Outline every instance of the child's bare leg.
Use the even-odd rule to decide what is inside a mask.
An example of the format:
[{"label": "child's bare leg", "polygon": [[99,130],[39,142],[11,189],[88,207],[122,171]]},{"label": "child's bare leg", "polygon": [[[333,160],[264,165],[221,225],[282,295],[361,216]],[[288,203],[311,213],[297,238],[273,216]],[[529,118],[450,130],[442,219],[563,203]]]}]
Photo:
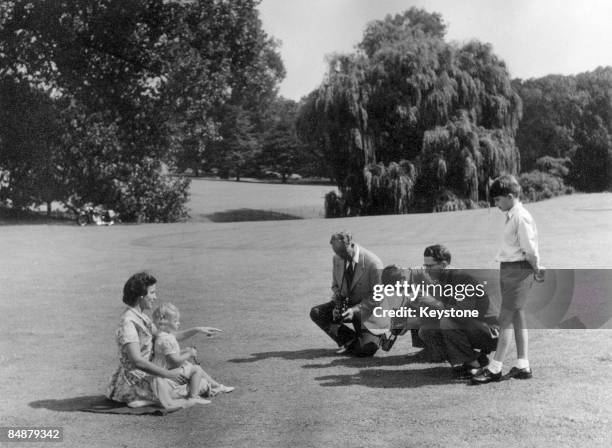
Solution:
[{"label": "child's bare leg", "polygon": [[209,385],[209,394],[212,396],[216,395],[221,392],[227,393],[233,391],[235,387],[226,386],[220,383],[215,380],[206,372],[198,365],[198,370],[202,375],[203,381],[206,381]]},{"label": "child's bare leg", "polygon": [[203,371],[200,369],[194,369],[194,370],[189,380],[189,398],[195,398],[199,396],[199,391],[201,382],[203,378]]},{"label": "child's bare leg", "polygon": [[204,371],[203,370],[204,378],[209,382],[211,389],[211,395],[215,395],[221,392],[226,393],[230,392],[234,390],[234,387],[227,386],[222,384],[215,380],[208,374]]},{"label": "child's bare leg", "polygon": [[203,377],[213,388],[218,386],[221,384],[215,380],[205,371],[200,367]]}]

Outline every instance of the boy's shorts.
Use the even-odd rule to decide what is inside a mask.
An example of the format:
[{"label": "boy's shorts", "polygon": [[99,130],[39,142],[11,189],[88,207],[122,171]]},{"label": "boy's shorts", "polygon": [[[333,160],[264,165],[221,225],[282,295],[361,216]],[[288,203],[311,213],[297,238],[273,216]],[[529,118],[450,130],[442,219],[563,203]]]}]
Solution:
[{"label": "boy's shorts", "polygon": [[530,264],[526,261],[519,261],[515,262],[502,262],[500,265],[500,282],[502,301],[501,305],[502,309],[513,311],[519,310],[523,308],[533,283],[533,270]]}]

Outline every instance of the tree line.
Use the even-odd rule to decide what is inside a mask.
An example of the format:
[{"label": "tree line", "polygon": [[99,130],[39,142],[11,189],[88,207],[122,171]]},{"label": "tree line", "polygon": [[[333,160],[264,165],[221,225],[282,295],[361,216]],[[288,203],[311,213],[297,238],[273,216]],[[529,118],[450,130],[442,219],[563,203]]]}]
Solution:
[{"label": "tree line", "polygon": [[17,208],[58,200],[73,208],[86,203],[101,204],[114,208],[127,220],[174,221],[185,218],[189,179],[172,175],[177,169],[202,158],[207,148],[220,146],[224,152],[220,158],[232,159],[232,144],[223,125],[233,118],[260,116],[276,99],[277,87],[285,72],[276,41],[263,31],[254,0],[211,1],[147,0],[63,0],[46,2],[15,0],[0,3],[0,170],[2,177],[0,200]]},{"label": "tree line", "polygon": [[0,202],[18,209],[59,200],[71,208],[92,202],[116,209],[128,220],[173,221],[185,218],[189,179],[175,173],[213,171],[222,177],[261,176],[271,172],[285,180],[292,173],[329,177],[338,185],[340,194],[330,193],[325,201],[329,216],[452,210],[476,207],[487,201],[489,180],[505,172],[519,176],[528,199],[536,200],[576,190],[601,191],[611,188],[612,148],[612,67],[574,76],[549,76],[539,79],[511,80],[504,62],[494,54],[491,46],[475,40],[462,44],[445,41],[446,25],[440,15],[415,8],[369,24],[354,53],[329,55],[327,72],[321,85],[297,103],[278,96],[278,86],[285,74],[277,42],[263,31],[254,0],[217,1],[141,0],[67,0],[44,2],[14,0],[0,4]]},{"label": "tree line", "polygon": [[446,26],[441,16],[413,8],[403,13],[370,23],[354,53],[331,56],[325,81],[303,101],[298,120],[299,135],[322,150],[340,190],[340,196],[333,192],[326,197],[327,214],[331,216],[440,211],[474,208],[489,203],[488,186],[492,179],[504,172],[519,176],[527,200],[537,200],[571,192],[574,188],[584,191],[600,191],[612,188],[612,114],[612,68],[608,67],[575,76],[551,76],[526,81],[511,80],[504,62],[494,54],[490,45],[475,41],[461,44],[444,41]]}]

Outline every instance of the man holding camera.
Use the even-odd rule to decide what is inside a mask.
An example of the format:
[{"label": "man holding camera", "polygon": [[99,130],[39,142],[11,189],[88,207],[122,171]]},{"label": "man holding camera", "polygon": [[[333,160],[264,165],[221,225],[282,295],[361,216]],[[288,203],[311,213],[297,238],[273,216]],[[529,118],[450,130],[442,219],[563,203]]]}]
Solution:
[{"label": "man holding camera", "polygon": [[[353,242],[351,233],[341,232],[332,235],[330,243],[334,252],[333,263],[332,289],[333,293],[331,301],[311,308],[310,318],[337,343],[340,348],[338,354],[348,353],[358,356],[372,356],[378,349],[381,337],[385,330],[377,323],[372,311],[376,304],[373,298],[374,286],[380,283],[383,265],[380,259],[373,253]],[[349,327],[347,323],[353,323],[353,330]]]}]

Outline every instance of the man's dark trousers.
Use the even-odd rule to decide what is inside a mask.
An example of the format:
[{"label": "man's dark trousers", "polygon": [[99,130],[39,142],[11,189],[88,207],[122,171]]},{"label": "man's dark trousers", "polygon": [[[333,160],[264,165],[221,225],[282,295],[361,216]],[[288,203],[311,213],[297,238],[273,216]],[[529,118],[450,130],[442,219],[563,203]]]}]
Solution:
[{"label": "man's dark trousers", "polygon": [[311,309],[310,316],[312,320],[340,346],[342,346],[353,340],[348,349],[351,353],[357,356],[371,356],[378,350],[380,341],[380,336],[375,335],[362,327],[359,313],[355,313],[352,322],[355,330],[342,323],[333,323],[333,317],[334,301],[315,306]]},{"label": "man's dark trousers", "polygon": [[484,322],[477,320],[456,321],[449,318],[444,318],[440,320],[440,332],[444,339],[447,354],[449,362],[453,365],[470,362],[476,359],[480,354],[473,349],[479,349],[481,353],[487,354],[496,350],[497,342],[496,326],[492,326]]}]

